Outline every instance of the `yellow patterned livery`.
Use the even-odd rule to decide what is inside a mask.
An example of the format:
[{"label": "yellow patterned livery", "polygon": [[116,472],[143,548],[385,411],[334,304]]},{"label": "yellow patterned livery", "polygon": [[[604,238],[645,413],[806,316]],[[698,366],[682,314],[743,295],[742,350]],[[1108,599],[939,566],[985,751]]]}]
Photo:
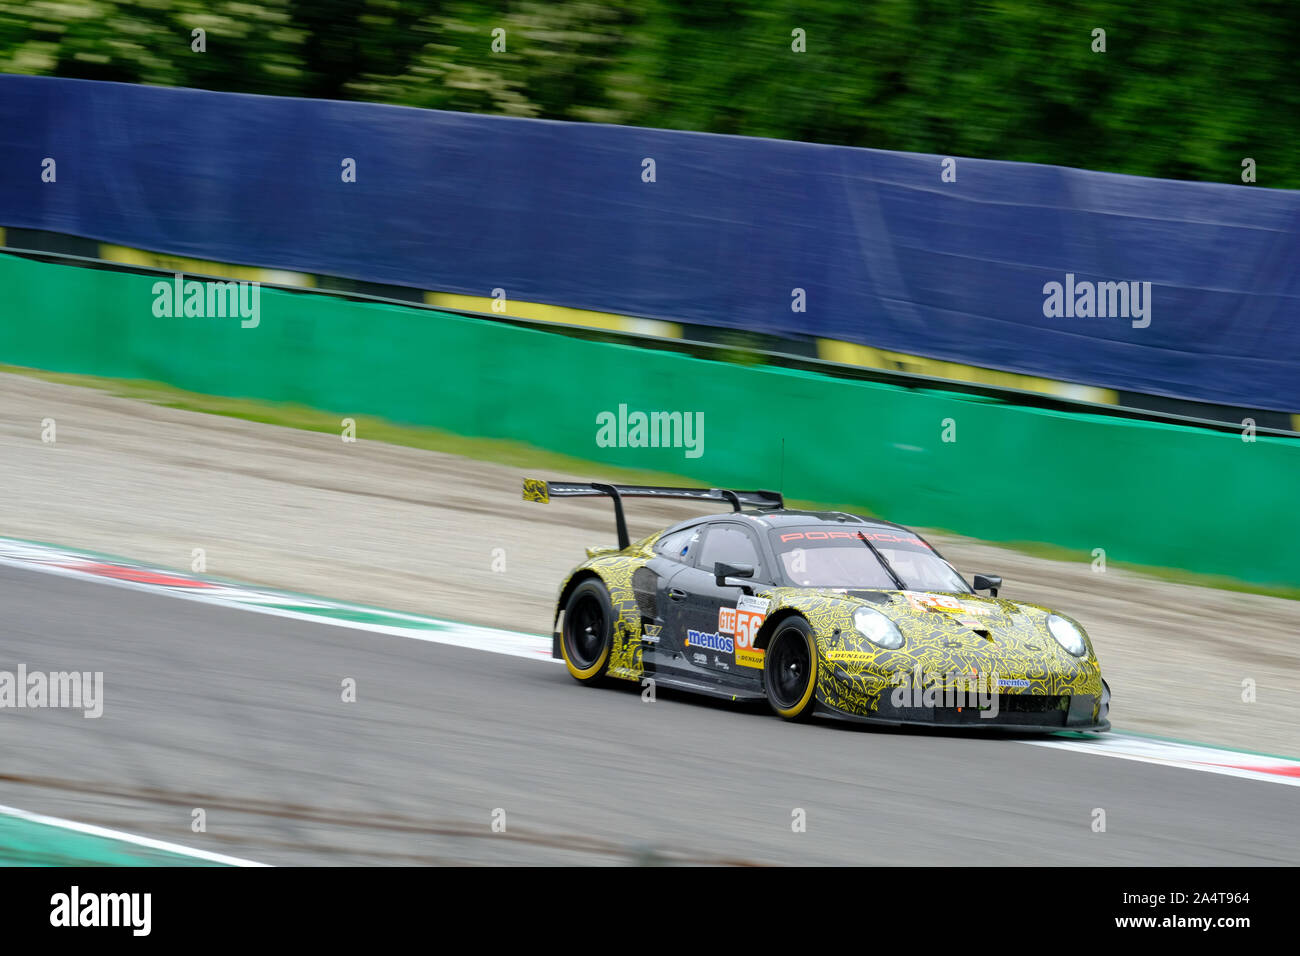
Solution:
[{"label": "yellow patterned livery", "polygon": [[[733,700],[765,700],[777,715],[795,721],[816,715],[871,722],[1031,732],[1108,730],[1109,693],[1089,638],[1077,621],[1040,606],[998,599],[1001,577],[977,573],[969,583],[923,538],[901,525],[844,513],[786,509],[778,492],[524,480],[523,498],[543,503],[562,497],[608,497],[614,505],[618,547],[595,547],[560,587],[552,649],[574,678],[585,683],[614,678],[666,686]],[[690,518],[637,542],[629,541],[623,505],[627,498],[683,499],[731,506],[731,511]]]}]

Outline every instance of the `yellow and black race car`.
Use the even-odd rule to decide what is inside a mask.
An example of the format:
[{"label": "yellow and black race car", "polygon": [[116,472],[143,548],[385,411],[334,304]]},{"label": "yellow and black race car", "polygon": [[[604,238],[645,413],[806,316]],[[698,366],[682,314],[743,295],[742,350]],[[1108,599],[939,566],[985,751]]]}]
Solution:
[{"label": "yellow and black race car", "polygon": [[[593,548],[560,588],[552,652],[581,683],[613,678],[656,684],[734,700],[766,700],[779,716],[793,720],[824,716],[889,724],[1008,729],[1035,732],[1108,730],[1109,695],[1088,636],[1077,622],[1042,607],[997,598],[1001,577],[976,573],[972,588],[922,537],[897,524],[843,513],[787,510],[779,493],[524,480],[523,498],[544,503],[555,497],[606,496],[614,505],[619,546]],[[691,518],[634,543],[629,541],[622,500],[636,497],[730,503],[733,512]]]}]

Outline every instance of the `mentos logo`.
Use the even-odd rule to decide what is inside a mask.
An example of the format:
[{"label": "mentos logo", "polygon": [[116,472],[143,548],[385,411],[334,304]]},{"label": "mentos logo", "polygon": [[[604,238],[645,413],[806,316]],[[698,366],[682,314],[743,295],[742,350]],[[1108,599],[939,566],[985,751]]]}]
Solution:
[{"label": "mentos logo", "polygon": [[734,652],[734,637],[713,633],[708,633],[690,629],[687,633],[687,646],[703,648],[729,654]]}]

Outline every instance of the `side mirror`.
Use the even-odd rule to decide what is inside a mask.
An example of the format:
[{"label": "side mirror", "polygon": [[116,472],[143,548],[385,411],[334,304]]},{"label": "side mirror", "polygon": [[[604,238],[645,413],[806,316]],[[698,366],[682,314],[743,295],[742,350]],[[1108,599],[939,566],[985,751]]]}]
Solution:
[{"label": "side mirror", "polygon": [[726,578],[753,578],[756,568],[752,565],[732,565],[722,562],[716,562],[714,568],[715,582],[719,587],[732,586],[743,586],[745,585],[728,582]]},{"label": "side mirror", "polygon": [[973,575],[973,589],[977,592],[987,590],[990,592],[990,596],[996,598],[1003,582],[1002,578],[996,575],[980,574]]}]

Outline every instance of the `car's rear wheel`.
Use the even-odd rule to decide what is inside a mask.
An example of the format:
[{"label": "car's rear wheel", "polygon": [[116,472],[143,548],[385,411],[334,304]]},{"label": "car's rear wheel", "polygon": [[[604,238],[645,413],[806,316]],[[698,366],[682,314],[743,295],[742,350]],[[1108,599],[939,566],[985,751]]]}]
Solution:
[{"label": "car's rear wheel", "polygon": [[569,673],[576,679],[585,683],[595,682],[605,675],[610,662],[615,616],[608,592],[603,583],[593,578],[582,582],[573,591],[566,605],[562,632],[561,651]]},{"label": "car's rear wheel", "polygon": [[766,649],[764,657],[764,686],[769,704],[777,715],[789,720],[804,720],[811,717],[814,708],[817,671],[817,655],[812,628],[804,618],[791,617],[779,624]]}]

